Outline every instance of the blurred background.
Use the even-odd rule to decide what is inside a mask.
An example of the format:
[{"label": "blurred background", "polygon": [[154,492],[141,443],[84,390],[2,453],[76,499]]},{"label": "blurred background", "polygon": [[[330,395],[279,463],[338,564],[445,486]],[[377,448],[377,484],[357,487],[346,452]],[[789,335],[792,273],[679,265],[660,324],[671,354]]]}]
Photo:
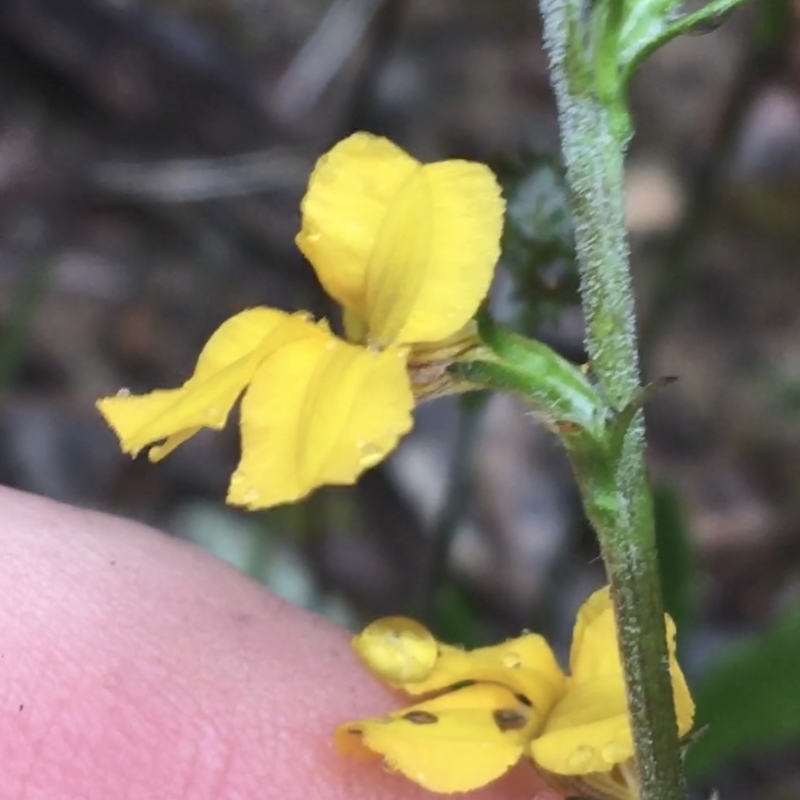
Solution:
[{"label": "blurred background", "polygon": [[[206,338],[227,316],[254,304],[332,312],[293,240],[299,225],[298,203],[316,156],[357,128],[388,135],[422,160],[456,156],[488,161],[502,175],[510,207],[494,301],[496,314],[580,363],[584,358],[566,194],[558,161],[557,126],[534,3],[515,0],[4,0],[0,5],[0,482],[64,501],[136,518],[204,546],[288,598],[352,627],[383,613],[414,613],[449,640],[475,645],[531,628],[543,631],[566,653],[575,609],[604,578],[595,539],[582,516],[570,473],[556,442],[508,397],[445,399],[419,408],[414,432],[390,460],[351,488],[324,489],[300,505],[250,515],[223,506],[226,485],[238,454],[236,428],[198,435],[157,466],[124,457],[94,409],[95,398],[125,387],[135,392],[185,381]],[[646,378],[680,377],[648,406],[649,447],[667,603],[679,626],[681,657],[699,702],[699,722],[710,726],[687,757],[697,798],[718,787],[724,798],[800,798],[800,42],[795,8],[783,0],[763,0],[734,13],[715,30],[679,39],[654,56],[635,79],[631,95],[637,131],[629,159],[628,206]]]}]

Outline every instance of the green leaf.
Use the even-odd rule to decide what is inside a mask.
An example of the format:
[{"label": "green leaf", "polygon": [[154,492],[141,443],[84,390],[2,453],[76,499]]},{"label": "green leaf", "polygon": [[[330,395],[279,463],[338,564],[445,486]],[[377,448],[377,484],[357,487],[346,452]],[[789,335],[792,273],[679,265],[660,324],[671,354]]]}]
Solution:
[{"label": "green leaf", "polygon": [[687,14],[679,15],[678,10],[682,4],[671,0],[633,0],[628,9],[620,38],[619,61],[623,85],[627,83],[639,65],[658,49],[677,36],[690,32],[710,23],[715,25],[744,0],[713,0],[698,10]]},{"label": "green leaf", "polygon": [[[618,60],[623,70],[633,61],[638,65],[645,56],[637,60],[637,56],[650,43],[661,37],[670,24],[677,17],[682,5],[681,0],[631,0],[628,4],[621,34]],[[629,69],[632,73],[635,66]]]},{"label": "green leaf", "polygon": [[515,299],[519,305],[514,326],[526,332],[534,332],[542,320],[553,316],[564,308],[577,302],[578,281],[574,250],[574,235],[569,192],[563,169],[549,156],[527,154],[512,163],[497,165],[507,201],[507,211],[503,236],[503,261],[515,282]]},{"label": "green leaf", "polygon": [[457,643],[468,648],[478,647],[486,644],[490,637],[483,624],[476,613],[471,600],[460,587],[450,581],[437,588],[436,598],[435,618],[431,627],[438,640],[453,643]]},{"label": "green leaf", "polygon": [[693,549],[688,527],[678,496],[672,487],[663,485],[656,488],[654,492],[654,519],[665,608],[676,624],[679,640],[686,635],[692,623],[695,613],[695,566]]},{"label": "green leaf", "polygon": [[765,0],[761,5],[761,11],[756,26],[755,34],[757,44],[763,49],[779,48],[791,36],[794,11],[791,0]]},{"label": "green leaf", "polygon": [[24,358],[33,318],[49,287],[51,276],[50,264],[43,262],[37,262],[29,265],[15,291],[5,318],[0,325],[0,396],[10,389],[20,364]]},{"label": "green leaf", "polygon": [[608,107],[618,104],[621,98],[621,87],[618,58],[623,25],[625,21],[627,9],[623,0],[601,0],[593,6],[590,21],[590,32],[595,42],[591,47],[593,54],[594,87],[602,103]]},{"label": "green leaf", "polygon": [[795,612],[768,631],[730,648],[696,683],[694,695],[697,706],[697,725],[709,724],[709,731],[688,749],[686,762],[687,774],[693,780],[707,775],[715,768],[736,757],[768,747],[800,741],[800,610]]}]

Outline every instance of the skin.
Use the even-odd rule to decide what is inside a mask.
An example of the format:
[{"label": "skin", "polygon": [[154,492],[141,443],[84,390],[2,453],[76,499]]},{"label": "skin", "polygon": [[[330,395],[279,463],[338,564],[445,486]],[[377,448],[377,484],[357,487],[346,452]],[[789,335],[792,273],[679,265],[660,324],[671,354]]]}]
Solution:
[{"label": "skin", "polygon": [[[4,800],[223,800],[419,800],[432,795],[383,769],[379,761],[359,762],[338,757],[331,744],[331,732],[340,721],[379,714],[397,706],[397,699],[364,671],[349,648],[349,634],[317,616],[287,605],[247,578],[197,548],[136,523],[0,488],[2,551],[0,574],[0,793]],[[524,763],[494,785],[471,795],[482,800],[559,800]]]}]

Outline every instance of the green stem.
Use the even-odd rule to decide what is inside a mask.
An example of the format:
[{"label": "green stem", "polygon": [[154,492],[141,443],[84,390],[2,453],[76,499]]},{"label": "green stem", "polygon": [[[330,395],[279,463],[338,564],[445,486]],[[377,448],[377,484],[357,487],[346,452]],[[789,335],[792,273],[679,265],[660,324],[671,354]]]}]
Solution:
[{"label": "green stem", "polygon": [[[583,9],[577,0],[539,0],[559,114],[564,156],[571,188],[583,307],[586,323],[586,343],[593,371],[613,408],[621,411],[634,397],[640,387],[634,305],[624,224],[624,156],[631,130],[622,96],[609,96],[607,83],[598,91],[591,51],[582,45]],[[683,800],[686,796],[667,661],[666,637],[658,568],[651,495],[646,475],[643,416],[638,411],[613,457],[572,455],[587,514],[596,529],[613,593],[621,656],[625,672],[642,800]]]}]

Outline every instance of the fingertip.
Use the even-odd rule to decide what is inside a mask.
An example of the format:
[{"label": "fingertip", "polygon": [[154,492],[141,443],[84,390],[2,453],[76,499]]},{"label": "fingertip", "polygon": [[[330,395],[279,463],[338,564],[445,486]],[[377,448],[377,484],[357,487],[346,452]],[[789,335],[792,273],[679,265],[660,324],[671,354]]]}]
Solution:
[{"label": "fingertip", "polygon": [[[368,673],[351,650],[349,633],[306,611],[294,608],[210,555],[142,525],[0,488],[5,554],[0,563],[0,624],[4,630],[0,680],[0,748],[5,754],[4,797],[102,797],[141,796],[170,800],[256,797],[273,800],[420,800],[434,796],[383,768],[382,763],[345,759],[333,749],[333,731],[342,722],[391,710],[399,700]],[[523,763],[498,783],[471,795],[480,800],[527,799],[545,787],[533,770]]]}]

